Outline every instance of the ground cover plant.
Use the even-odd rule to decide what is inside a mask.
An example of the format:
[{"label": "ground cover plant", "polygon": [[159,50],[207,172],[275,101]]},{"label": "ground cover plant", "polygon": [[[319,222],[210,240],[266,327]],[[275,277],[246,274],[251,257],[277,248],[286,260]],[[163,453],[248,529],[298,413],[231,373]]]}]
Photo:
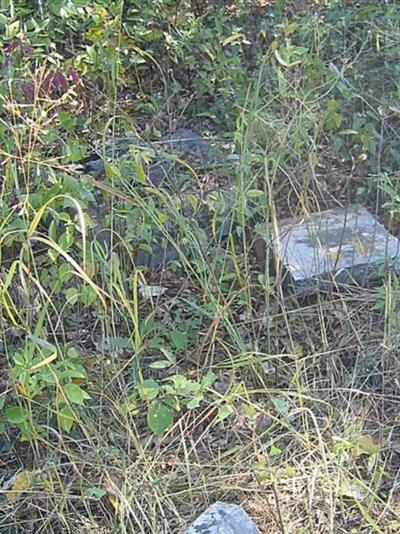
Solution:
[{"label": "ground cover plant", "polygon": [[[208,505],[218,500],[242,504],[263,533],[395,533],[400,531],[399,430],[399,276],[385,272],[378,284],[368,287],[339,288],[300,299],[292,294],[263,241],[277,219],[355,203],[364,204],[395,235],[399,236],[399,138],[400,10],[397,2],[220,0],[112,0],[35,2],[0,0],[0,165],[0,532],[9,533],[179,533]],[[172,134],[182,128],[200,134],[207,148],[194,156],[163,149]],[[102,158],[102,172],[89,174],[87,165]],[[148,179],[155,168],[163,169],[160,180]],[[119,139],[131,139],[121,158]]]}]

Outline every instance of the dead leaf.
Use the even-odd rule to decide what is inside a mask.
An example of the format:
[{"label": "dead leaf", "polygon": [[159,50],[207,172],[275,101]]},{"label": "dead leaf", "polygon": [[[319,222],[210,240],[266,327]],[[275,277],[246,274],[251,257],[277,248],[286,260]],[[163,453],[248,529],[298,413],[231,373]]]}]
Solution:
[{"label": "dead leaf", "polygon": [[36,476],[35,472],[26,470],[19,473],[10,481],[10,489],[5,490],[5,497],[8,502],[14,502],[24,493],[32,489],[35,482]]}]

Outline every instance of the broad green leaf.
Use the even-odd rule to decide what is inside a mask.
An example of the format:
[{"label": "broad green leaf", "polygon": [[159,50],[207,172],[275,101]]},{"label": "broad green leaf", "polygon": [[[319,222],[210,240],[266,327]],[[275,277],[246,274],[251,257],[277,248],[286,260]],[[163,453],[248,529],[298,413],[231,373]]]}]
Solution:
[{"label": "broad green leaf", "polygon": [[338,132],[339,135],[358,135],[359,132],[357,130],[351,129],[345,129]]},{"label": "broad green leaf", "polygon": [[83,404],[85,400],[90,399],[90,395],[82,389],[79,385],[71,383],[67,383],[63,388],[65,394],[69,401],[76,404],[81,405]]},{"label": "broad green leaf", "polygon": [[10,423],[15,424],[19,424],[23,423],[28,420],[29,416],[29,415],[28,411],[24,408],[20,406],[15,406],[6,410],[5,414],[6,420]]},{"label": "broad green leaf", "polygon": [[264,195],[265,194],[264,191],[255,189],[251,189],[246,191],[246,197],[249,198],[258,198]]},{"label": "broad green leaf", "polygon": [[71,408],[69,406],[65,405],[62,409],[59,410],[57,414],[60,427],[66,432],[68,433],[70,432],[75,421],[75,415]]},{"label": "broad green leaf", "polygon": [[172,363],[167,360],[159,360],[149,364],[149,367],[153,369],[165,369],[169,367],[171,367]]},{"label": "broad green leaf", "polygon": [[139,412],[136,396],[132,394],[123,400],[121,400],[120,407],[121,411],[125,414],[129,414],[134,415],[138,414]]},{"label": "broad green leaf", "polygon": [[170,333],[170,338],[172,342],[176,349],[180,350],[184,350],[187,348],[188,342],[187,334],[184,332],[177,330],[175,330]]},{"label": "broad green leaf", "polygon": [[121,173],[120,174],[120,170],[117,165],[116,165],[112,163],[106,163],[105,166],[105,173],[107,178],[119,178]]},{"label": "broad green leaf", "polygon": [[65,293],[66,299],[68,302],[68,304],[74,305],[78,300],[80,295],[80,291],[79,288],[75,287],[71,287],[67,289]]},{"label": "broad green leaf", "polygon": [[282,474],[285,476],[290,477],[294,477],[298,475],[298,473],[296,469],[293,465],[290,464],[286,464],[282,471]]},{"label": "broad green leaf", "polygon": [[197,382],[187,379],[184,375],[178,374],[180,375],[175,375],[169,378],[172,382],[173,386],[167,386],[166,389],[169,393],[178,395],[183,396],[191,396],[194,394],[198,393],[202,386]]},{"label": "broad green leaf", "polygon": [[95,302],[97,298],[97,294],[91,286],[87,285],[86,285],[82,291],[81,294],[81,299],[82,303],[86,306],[89,306]]},{"label": "broad green leaf", "polygon": [[171,410],[161,402],[157,401],[150,405],[147,415],[147,422],[150,429],[157,435],[161,435],[173,425],[173,418]]},{"label": "broad green leaf", "polygon": [[154,400],[158,395],[160,391],[160,387],[157,382],[153,379],[148,379],[141,382],[138,387],[138,393],[142,400],[149,401]]}]

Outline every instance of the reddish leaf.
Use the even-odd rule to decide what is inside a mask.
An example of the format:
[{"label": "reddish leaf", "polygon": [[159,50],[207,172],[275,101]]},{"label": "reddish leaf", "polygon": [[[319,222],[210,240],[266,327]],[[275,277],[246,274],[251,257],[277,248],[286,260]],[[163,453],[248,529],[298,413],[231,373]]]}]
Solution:
[{"label": "reddish leaf", "polygon": [[25,97],[28,101],[33,101],[34,99],[35,94],[36,90],[35,84],[32,82],[23,82],[19,84],[19,88]]},{"label": "reddish leaf", "polygon": [[78,85],[80,82],[81,81],[79,76],[77,72],[74,68],[72,68],[69,70],[69,74],[72,80],[75,85]]},{"label": "reddish leaf", "polygon": [[64,73],[60,72],[56,72],[53,76],[52,82],[53,84],[54,89],[59,90],[64,93],[68,91],[69,86],[65,76]]}]

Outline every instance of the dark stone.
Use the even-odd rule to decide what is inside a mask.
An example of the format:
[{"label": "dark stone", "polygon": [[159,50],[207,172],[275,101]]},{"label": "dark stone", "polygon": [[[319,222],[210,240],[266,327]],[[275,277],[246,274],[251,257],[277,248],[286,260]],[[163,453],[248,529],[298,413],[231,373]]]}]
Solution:
[{"label": "dark stone", "polygon": [[[198,134],[189,128],[183,128],[175,131],[172,135],[167,135],[156,142],[145,142],[134,136],[110,141],[105,148],[104,152],[107,159],[129,159],[129,153],[131,148],[150,150],[155,154],[153,161],[145,166],[144,170],[147,175],[149,180],[154,186],[160,186],[174,167],[173,161],[167,156],[174,156],[203,161],[207,159],[211,144]],[[85,173],[90,174],[97,179],[103,175],[105,171],[103,155],[103,151],[101,148],[78,163]]]}]

